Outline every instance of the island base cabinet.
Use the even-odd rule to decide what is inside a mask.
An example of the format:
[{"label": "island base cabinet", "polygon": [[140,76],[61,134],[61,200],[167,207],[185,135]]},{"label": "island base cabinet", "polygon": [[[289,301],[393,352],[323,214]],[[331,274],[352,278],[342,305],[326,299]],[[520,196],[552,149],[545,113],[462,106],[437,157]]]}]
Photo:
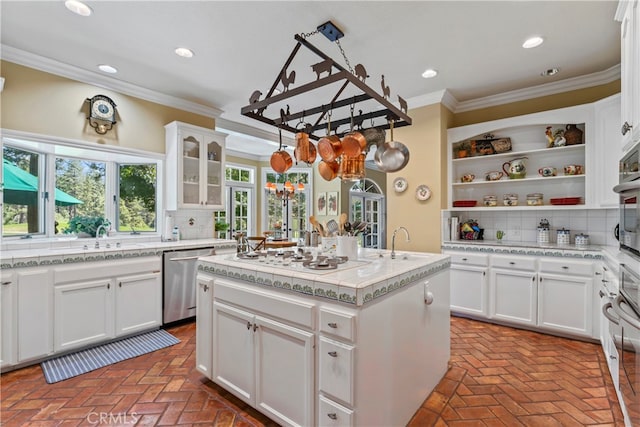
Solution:
[{"label": "island base cabinet", "polygon": [[294,426],[307,426],[313,423],[313,410],[314,334],[224,303],[214,300],[213,307],[213,380],[241,399],[283,425]]},{"label": "island base cabinet", "polygon": [[542,328],[559,332],[563,332],[586,337],[592,337],[592,331],[593,279],[577,276],[573,278],[563,275],[539,273],[538,325]]},{"label": "island base cabinet", "polygon": [[519,324],[535,326],[537,321],[536,313],[538,288],[537,287],[537,276],[535,272],[512,270],[495,268],[491,269],[490,292],[491,297],[490,302],[490,318]]},{"label": "island base cabinet", "polygon": [[54,321],[54,350],[57,352],[106,340],[114,337],[113,318],[113,285],[111,280],[100,280],[55,286],[54,293],[55,308]]},{"label": "island base cabinet", "polygon": [[128,276],[116,278],[117,285],[116,294],[116,336],[126,335],[160,326],[161,322],[162,293],[161,272],[152,273],[132,276]]},{"label": "island base cabinet", "polygon": [[212,380],[212,307],[213,279],[199,274],[196,279],[197,292],[196,296],[196,369],[207,377]]}]

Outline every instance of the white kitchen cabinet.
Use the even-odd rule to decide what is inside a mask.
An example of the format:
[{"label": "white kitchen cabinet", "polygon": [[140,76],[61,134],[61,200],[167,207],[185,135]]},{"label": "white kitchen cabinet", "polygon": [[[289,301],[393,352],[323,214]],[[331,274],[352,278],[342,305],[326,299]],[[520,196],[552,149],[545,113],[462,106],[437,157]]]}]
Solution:
[{"label": "white kitchen cabinet", "polygon": [[114,288],[112,279],[98,280],[55,286],[54,293],[54,350],[58,352],[107,340],[114,337],[114,313],[113,306]]},{"label": "white kitchen cabinet", "polygon": [[[589,153],[595,143],[594,134],[594,108],[592,104],[581,105],[453,128],[448,130],[449,192],[449,208],[458,211],[477,210],[481,209],[538,210],[542,206],[527,206],[527,194],[536,193],[543,193],[544,208],[563,209],[582,208],[593,203],[589,188],[592,184],[590,174],[595,168]],[[493,138],[510,138],[512,150],[498,154],[478,155],[471,157],[458,158],[455,149],[461,142],[482,141],[488,134]],[[567,129],[568,124],[575,124],[583,133],[583,143],[561,147],[548,148],[545,133],[547,126],[551,126],[553,131]],[[508,162],[525,156],[526,177],[519,179],[510,179],[507,175],[498,180],[488,181],[484,176],[491,171],[503,171],[503,165]],[[577,205],[550,205],[550,198],[581,197],[581,202]],[[564,165],[583,165],[586,173],[577,175],[564,175]],[[520,197],[518,206],[503,206],[502,199],[504,194],[516,194]],[[483,202],[484,195],[495,195],[500,205],[495,207],[484,207]],[[543,177],[537,171],[543,167],[556,167],[557,176]],[[461,200],[475,200],[478,204],[474,207],[454,207],[453,202]],[[475,176],[472,182],[461,182],[461,176],[470,174]]]},{"label": "white kitchen cabinet", "polygon": [[450,286],[450,291],[451,311],[458,314],[464,314],[471,315],[475,317],[484,318],[488,317],[488,279],[489,263],[487,255],[459,253],[444,251],[444,253],[451,256],[451,262],[450,275],[451,279]]},{"label": "white kitchen cabinet", "polygon": [[150,273],[130,276],[122,276],[115,279],[117,286],[115,294],[115,304],[116,336],[126,335],[160,326],[162,322],[162,277],[160,271]]},{"label": "white kitchen cabinet", "polygon": [[209,378],[213,377],[212,376],[212,307],[213,279],[206,276],[198,275],[196,279],[197,292],[196,297],[196,369]]},{"label": "white kitchen cabinet", "polygon": [[593,287],[593,263],[585,262],[558,260],[541,260],[540,267],[538,293],[538,326],[542,329],[552,330],[558,332],[564,332],[579,336],[592,337],[592,327],[594,294]]},{"label": "white kitchen cabinet", "polygon": [[622,136],[622,144],[624,149],[630,148],[633,142],[640,141],[640,106],[638,102],[640,96],[640,8],[638,0],[626,0],[620,1],[616,16],[621,22],[621,119],[620,123]]},{"label": "white kitchen cabinet", "polygon": [[118,269],[114,272],[113,261],[101,261],[55,266],[55,284],[52,288],[55,295],[53,315],[55,351],[57,352],[103,342],[118,337],[156,328],[161,325],[162,296],[161,267],[160,256],[118,260]]},{"label": "white kitchen cabinet", "polygon": [[225,140],[227,135],[219,132],[179,122],[171,122],[165,126],[166,142],[166,210],[176,210],[181,208],[200,209],[223,209],[225,195],[224,186],[225,172],[224,168],[225,160]]},{"label": "white kitchen cabinet", "polygon": [[536,315],[537,299],[537,277],[535,271],[510,270],[502,268],[491,268],[490,290],[489,317],[493,319],[531,326],[535,326],[537,319]]},{"label": "white kitchen cabinet", "polygon": [[283,425],[301,426],[312,425],[314,412],[313,408],[314,334],[310,332],[217,301],[213,302],[213,379],[223,385],[236,396],[260,410]]},{"label": "white kitchen cabinet", "polygon": [[50,355],[53,351],[53,296],[53,274],[51,268],[35,268],[16,269],[17,291],[18,361],[23,362]]},{"label": "white kitchen cabinet", "polygon": [[12,271],[0,271],[0,368],[10,366],[16,363],[17,355],[16,328],[16,324],[17,288],[15,276]]}]

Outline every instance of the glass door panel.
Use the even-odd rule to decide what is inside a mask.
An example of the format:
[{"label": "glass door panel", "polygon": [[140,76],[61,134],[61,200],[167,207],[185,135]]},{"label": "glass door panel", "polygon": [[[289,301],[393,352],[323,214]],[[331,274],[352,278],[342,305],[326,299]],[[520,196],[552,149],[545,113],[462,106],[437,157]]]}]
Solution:
[{"label": "glass door panel", "polygon": [[200,179],[200,142],[193,136],[189,136],[183,139],[183,165],[182,169],[183,175],[183,204],[200,204],[200,189],[199,185]]}]

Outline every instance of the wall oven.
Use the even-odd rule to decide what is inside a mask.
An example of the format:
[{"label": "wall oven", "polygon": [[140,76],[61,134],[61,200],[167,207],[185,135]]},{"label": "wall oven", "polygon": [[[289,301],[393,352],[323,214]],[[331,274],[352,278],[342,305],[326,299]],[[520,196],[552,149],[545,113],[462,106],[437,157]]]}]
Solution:
[{"label": "wall oven", "polygon": [[631,300],[622,293],[623,289],[630,290],[635,289],[636,295],[640,280],[640,276],[637,272],[640,268],[640,262],[631,267],[627,264],[620,264],[620,287],[621,293],[612,300],[612,311],[618,320],[614,341],[618,355],[619,365],[618,379],[620,392],[626,411],[626,415],[631,425],[640,425],[640,311],[637,307],[637,300]]},{"label": "wall oven", "polygon": [[620,249],[632,254],[637,257],[640,257],[640,205],[638,202],[640,194],[640,146],[636,145],[624,156],[620,162],[619,169],[619,185],[614,187],[614,191],[619,194],[620,200],[620,212],[619,235]]}]

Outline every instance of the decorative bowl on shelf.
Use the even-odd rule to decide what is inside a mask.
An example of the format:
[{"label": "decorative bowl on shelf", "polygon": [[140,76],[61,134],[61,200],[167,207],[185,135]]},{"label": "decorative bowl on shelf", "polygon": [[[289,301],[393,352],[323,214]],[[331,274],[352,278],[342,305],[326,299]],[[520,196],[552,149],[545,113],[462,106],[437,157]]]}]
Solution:
[{"label": "decorative bowl on shelf", "polygon": [[453,201],[453,207],[475,207],[477,203],[477,201],[475,200],[455,200],[457,201]]}]

